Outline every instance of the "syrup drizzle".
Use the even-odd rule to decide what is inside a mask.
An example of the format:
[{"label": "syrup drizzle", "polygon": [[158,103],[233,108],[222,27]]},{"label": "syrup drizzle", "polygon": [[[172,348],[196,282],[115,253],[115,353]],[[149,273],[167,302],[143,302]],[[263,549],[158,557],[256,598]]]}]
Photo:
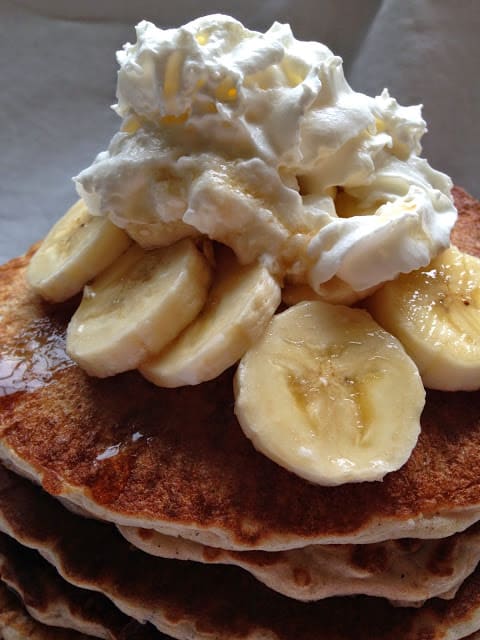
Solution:
[{"label": "syrup drizzle", "polygon": [[57,327],[49,317],[42,317],[35,320],[18,335],[15,344],[3,347],[0,356],[0,398],[18,392],[33,391],[42,387],[49,383],[58,372],[74,365],[74,363],[65,352],[65,332],[64,327]]}]

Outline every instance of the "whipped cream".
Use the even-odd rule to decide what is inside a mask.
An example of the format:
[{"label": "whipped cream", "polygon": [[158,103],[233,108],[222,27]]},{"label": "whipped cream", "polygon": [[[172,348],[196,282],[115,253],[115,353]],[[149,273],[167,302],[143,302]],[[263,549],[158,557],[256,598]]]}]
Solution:
[{"label": "whipped cream", "polygon": [[439,251],[448,246],[456,212],[450,194],[451,180],[420,158],[420,140],[426,129],[419,106],[402,107],[386,91],[374,98],[353,91],[344,78],[341,59],[320,43],[296,41],[289,26],[276,23],[264,34],[249,30],[236,20],[219,14],[196,19],[179,29],[163,30],[144,20],[136,28],[137,41],[117,53],[119,65],[116,112],[124,119],[121,131],[114,136],[107,151],[101,152],[91,166],[75,177],[78,192],[94,215],[105,215],[150,247],[164,244],[163,232],[173,239],[200,233],[231,246],[242,263],[260,260],[274,273],[293,282],[307,283],[316,290],[335,275],[358,291],[426,265]]}]

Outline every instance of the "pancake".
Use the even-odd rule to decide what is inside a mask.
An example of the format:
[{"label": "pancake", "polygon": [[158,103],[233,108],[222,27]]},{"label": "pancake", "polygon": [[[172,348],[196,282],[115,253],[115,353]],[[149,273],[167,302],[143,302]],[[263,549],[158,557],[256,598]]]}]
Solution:
[{"label": "pancake", "polygon": [[[242,432],[233,414],[232,369],[210,383],[171,390],[154,387],[134,371],[101,380],[87,377],[64,353],[65,327],[78,299],[65,305],[49,306],[30,291],[23,278],[30,255],[13,260],[0,269],[0,355],[0,456],[6,464],[39,483],[52,494],[100,518],[124,525],[138,526],[224,548],[277,550],[329,543],[370,543],[402,537],[441,538],[464,529],[480,518],[480,484],[477,471],[480,463],[480,392],[460,393],[428,392],[419,441],[407,463],[398,471],[387,475],[383,481],[331,487],[315,486],[292,474],[258,453]],[[480,204],[458,189],[454,192],[461,214],[454,240],[458,245],[480,256]]]},{"label": "pancake", "polygon": [[181,640],[301,640],[399,640],[456,640],[480,630],[480,568],[467,578],[453,600],[432,599],[420,608],[395,608],[384,599],[361,596],[328,599],[313,603],[302,603],[275,593],[236,567],[213,566],[155,558],[131,547],[111,524],[84,518],[69,512],[57,501],[26,480],[5,471],[1,473],[1,529],[24,545],[36,549],[55,566],[65,580],[82,588],[102,592],[123,611],[139,621],[148,620],[161,631]]},{"label": "pancake", "polygon": [[50,564],[41,558],[36,552],[23,547],[7,536],[0,534],[0,580],[18,594],[28,612],[34,619],[45,625],[75,630],[87,635],[108,640],[121,640],[127,637],[139,640],[161,639],[161,635],[149,626],[143,627],[123,614],[102,595],[77,588],[64,581]]},{"label": "pancake", "polygon": [[5,640],[87,640],[92,637],[77,632],[70,629],[60,629],[44,625],[32,619],[25,610],[21,603],[18,599],[4,584],[0,583],[0,629],[1,637]]},{"label": "pancake", "polygon": [[[268,586],[291,597],[308,600],[308,595],[369,594],[402,601],[410,606],[421,598],[426,599],[443,590],[446,597],[452,597],[463,580],[476,567],[469,556],[474,555],[479,526],[463,534],[458,534],[455,538],[432,543],[410,540],[373,545],[361,545],[345,548],[336,544],[324,549],[320,560],[311,549],[288,552],[224,552],[212,548],[202,554],[203,561],[228,563],[228,557],[233,556],[236,564],[245,568]],[[109,566],[127,566],[139,563],[155,583],[155,573],[171,572],[176,563],[166,563],[133,551],[112,526],[76,516],[64,510],[58,502],[26,481],[0,467],[0,529],[23,544],[37,549],[47,558],[56,555],[55,566],[68,579],[70,574],[62,559],[65,552],[55,550],[73,547],[77,555],[87,564],[89,555],[106,557]],[[170,539],[170,553],[157,554],[179,560],[183,541]],[[111,586],[100,583],[97,588],[116,600]],[[74,584],[92,589],[92,577]],[[128,577],[128,582],[140,581],[142,576],[137,573]],[[190,543],[188,559],[196,560],[200,558],[192,552]],[[155,542],[156,536],[148,538],[144,535],[145,544]],[[144,566],[150,562],[154,562],[148,570]]]},{"label": "pancake", "polygon": [[365,545],[313,545],[302,548],[276,552],[223,550],[179,538],[168,536],[149,530],[130,527],[119,527],[120,531],[127,540],[147,553],[161,557],[215,564],[229,564],[241,567],[271,588],[289,597],[304,601],[316,600],[337,595],[363,594],[387,598],[398,605],[417,606],[432,597],[452,598],[466,577],[474,571],[480,559],[480,522],[463,532],[441,540],[427,540],[405,539]]}]

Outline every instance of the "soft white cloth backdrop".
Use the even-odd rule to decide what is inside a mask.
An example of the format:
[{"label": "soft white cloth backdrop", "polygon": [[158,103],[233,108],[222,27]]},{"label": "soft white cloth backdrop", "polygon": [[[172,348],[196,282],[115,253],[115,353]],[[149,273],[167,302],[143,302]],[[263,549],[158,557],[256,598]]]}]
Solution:
[{"label": "soft white cloth backdrop", "polygon": [[374,95],[387,86],[402,104],[423,103],[430,130],[424,140],[424,154],[434,166],[450,174],[455,181],[480,197],[477,152],[480,144],[478,64],[480,60],[480,4],[479,0],[273,0],[176,0],[167,3],[160,0],[137,0],[131,3],[118,0],[0,0],[0,263],[22,251],[45,233],[76,197],[70,177],[89,164],[97,152],[105,148],[118,125],[118,119],[108,107],[115,101],[116,51],[124,42],[134,40],[133,25],[144,17],[164,27],[177,26],[197,16],[215,12],[231,13],[251,28],[264,30],[275,20],[291,23],[296,38],[322,40],[344,59],[348,79],[355,89]]}]

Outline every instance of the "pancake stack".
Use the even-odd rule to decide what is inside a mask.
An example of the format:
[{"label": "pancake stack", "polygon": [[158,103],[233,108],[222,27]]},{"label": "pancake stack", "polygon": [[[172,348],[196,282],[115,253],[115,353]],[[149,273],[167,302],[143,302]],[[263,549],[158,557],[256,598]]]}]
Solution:
[{"label": "pancake stack", "polygon": [[[171,638],[207,640],[434,640],[479,639],[480,623],[480,495],[480,392],[428,392],[419,441],[406,465],[381,481],[328,487],[315,486],[281,468],[256,451],[241,430],[233,414],[232,370],[207,384],[170,390],[154,387],[134,371],[101,380],[87,376],[65,353],[65,329],[79,299],[56,305],[47,304],[31,291],[23,277],[32,252],[0,268],[0,460],[0,578],[2,583],[0,625],[3,638]],[[463,251],[480,256],[480,204],[458,188],[453,191],[460,215],[452,240]]]}]

